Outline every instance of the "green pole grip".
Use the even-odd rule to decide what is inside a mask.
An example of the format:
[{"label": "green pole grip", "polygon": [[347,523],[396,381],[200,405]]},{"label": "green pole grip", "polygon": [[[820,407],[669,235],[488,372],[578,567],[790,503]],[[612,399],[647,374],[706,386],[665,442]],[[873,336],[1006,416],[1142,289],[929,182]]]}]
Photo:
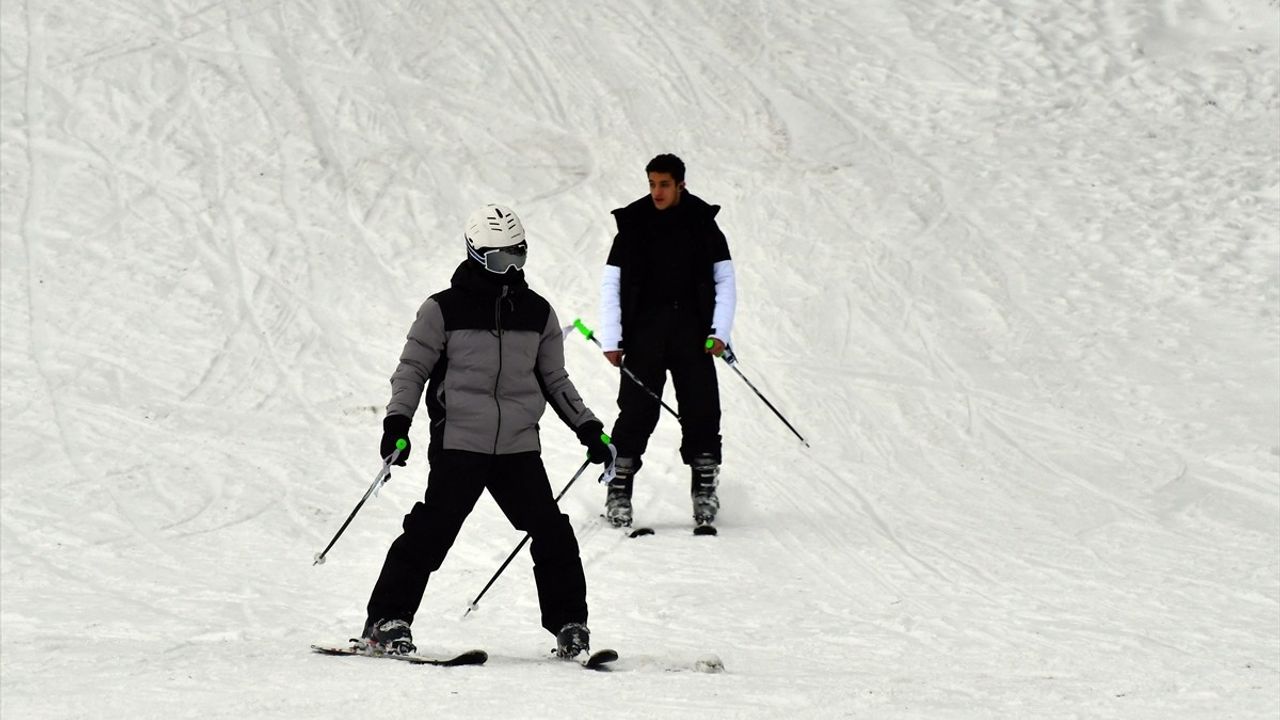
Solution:
[{"label": "green pole grip", "polygon": [[593,333],[582,321],[580,318],[576,318],[573,324],[576,329],[585,337],[589,339],[592,337]]},{"label": "green pole grip", "polygon": [[399,450],[404,450],[407,446],[407,442],[405,438],[401,438],[396,440],[395,447]]},{"label": "green pole grip", "polygon": [[601,436],[601,440],[607,444],[611,444],[611,439],[609,435],[602,433]]},{"label": "green pole grip", "polygon": [[714,340],[710,338],[708,338],[705,343],[705,347],[710,350],[714,345]]}]

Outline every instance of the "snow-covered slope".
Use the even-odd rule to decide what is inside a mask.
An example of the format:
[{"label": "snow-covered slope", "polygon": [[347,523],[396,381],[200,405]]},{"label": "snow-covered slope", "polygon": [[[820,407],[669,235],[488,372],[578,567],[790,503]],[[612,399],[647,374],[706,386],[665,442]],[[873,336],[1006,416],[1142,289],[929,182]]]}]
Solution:
[{"label": "snow-covered slope", "polygon": [[[27,3],[1,5],[0,247],[0,714],[7,718],[484,717],[1275,718],[1280,708],[1280,10],[1276,0],[729,2],[234,2]],[[483,499],[425,597],[414,633],[424,649],[488,648],[486,668],[445,670],[309,655],[306,645],[353,635],[386,547],[426,482],[420,456],[363,509],[322,567],[311,564],[373,478],[387,381],[414,311],[462,259],[461,220],[484,202],[511,203],[530,230],[530,280],[568,320],[595,322],[598,275],[612,234],[610,210],[645,193],[644,162],[661,151],[684,157],[690,190],[718,205],[740,275],[736,348],[742,370],[813,444],[806,450],[731,371],[721,367],[726,453],[721,536],[694,539],[676,426],[664,418],[637,482],[637,512],[658,534],[632,541],[598,524],[603,489],[584,479],[565,498],[587,566],[595,641],[624,655],[611,676],[548,661],[527,556],[512,565],[469,618],[461,613],[521,536]],[[591,407],[612,421],[617,379],[590,343],[568,337],[568,367]],[[582,461],[575,438],[550,416],[543,427],[546,463],[557,491]],[[691,672],[710,653],[724,659],[724,674]]]}]

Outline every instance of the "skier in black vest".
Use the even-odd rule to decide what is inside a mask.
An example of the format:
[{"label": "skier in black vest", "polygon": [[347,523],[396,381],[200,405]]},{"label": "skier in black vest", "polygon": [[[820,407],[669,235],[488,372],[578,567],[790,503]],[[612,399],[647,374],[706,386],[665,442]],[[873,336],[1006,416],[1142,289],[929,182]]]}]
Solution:
[{"label": "skier in black vest", "polygon": [[[712,523],[720,506],[716,492],[721,461],[720,406],[714,358],[722,353],[729,342],[735,307],[734,271],[727,243],[714,218],[720,209],[685,190],[685,164],[675,155],[661,154],[646,165],[650,194],[613,211],[618,229],[602,275],[600,339],[606,358],[616,367],[625,367],[653,392],[661,396],[668,371],[674,384],[682,433],[681,458],[690,468],[694,521],[700,525]],[[611,436],[618,453],[615,478],[608,486],[605,515],[614,526],[629,527],[633,520],[632,497],[634,480],[662,407],[630,378],[621,376],[618,397],[619,414]]]},{"label": "skier in black vest", "polygon": [[[568,659],[589,651],[585,576],[571,522],[557,507],[541,458],[538,422],[548,403],[587,449],[590,462],[603,463],[612,458],[601,422],[586,407],[564,368],[563,331],[549,302],[528,287],[522,270],[528,250],[522,223],[509,208],[491,204],[470,215],[465,230],[467,258],[454,272],[450,288],[430,296],[420,307],[391,380],[392,392],[380,447],[383,459],[392,457],[398,440],[405,440],[424,392],[430,431],[427,454],[430,470],[425,497],[404,517],[402,534],[392,543],[368,603],[363,639],[371,648],[391,653],[413,653],[410,627],[431,573],[438,569],[483,490],[487,489],[514,528],[529,532],[542,626],[557,636],[557,654]],[[411,444],[394,461],[404,466]]]}]

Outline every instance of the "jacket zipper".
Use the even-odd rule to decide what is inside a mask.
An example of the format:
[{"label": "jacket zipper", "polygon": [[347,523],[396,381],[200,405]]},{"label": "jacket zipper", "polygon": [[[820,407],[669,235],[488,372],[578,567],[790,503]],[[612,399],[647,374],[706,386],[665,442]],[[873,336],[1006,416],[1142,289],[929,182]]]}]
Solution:
[{"label": "jacket zipper", "polygon": [[495,327],[499,344],[498,365],[493,392],[493,396],[497,412],[497,421],[492,454],[497,456],[502,420],[502,409],[499,394],[499,388],[503,363],[503,332],[501,318],[501,304],[508,292],[509,287],[504,285],[501,293],[495,301]]}]

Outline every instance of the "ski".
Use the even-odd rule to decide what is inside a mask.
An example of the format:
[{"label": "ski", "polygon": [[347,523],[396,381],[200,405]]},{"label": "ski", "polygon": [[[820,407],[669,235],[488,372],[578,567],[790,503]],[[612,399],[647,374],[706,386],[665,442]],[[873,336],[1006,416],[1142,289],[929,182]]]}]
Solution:
[{"label": "ski", "polygon": [[573,658],[567,658],[587,669],[601,671],[605,671],[610,670],[609,664],[617,660],[619,656],[615,650],[609,649],[602,649],[589,654],[585,658],[581,654]]},{"label": "ski", "polygon": [[489,657],[484,650],[475,649],[466,651],[454,656],[429,656],[418,654],[392,654],[375,651],[354,642],[349,646],[337,646],[311,645],[312,651],[320,654],[342,656],[358,656],[396,660],[413,664],[453,667],[484,664]]},{"label": "ski", "polygon": [[698,521],[693,530],[693,534],[696,536],[714,536],[718,534],[717,528],[709,521]]}]

